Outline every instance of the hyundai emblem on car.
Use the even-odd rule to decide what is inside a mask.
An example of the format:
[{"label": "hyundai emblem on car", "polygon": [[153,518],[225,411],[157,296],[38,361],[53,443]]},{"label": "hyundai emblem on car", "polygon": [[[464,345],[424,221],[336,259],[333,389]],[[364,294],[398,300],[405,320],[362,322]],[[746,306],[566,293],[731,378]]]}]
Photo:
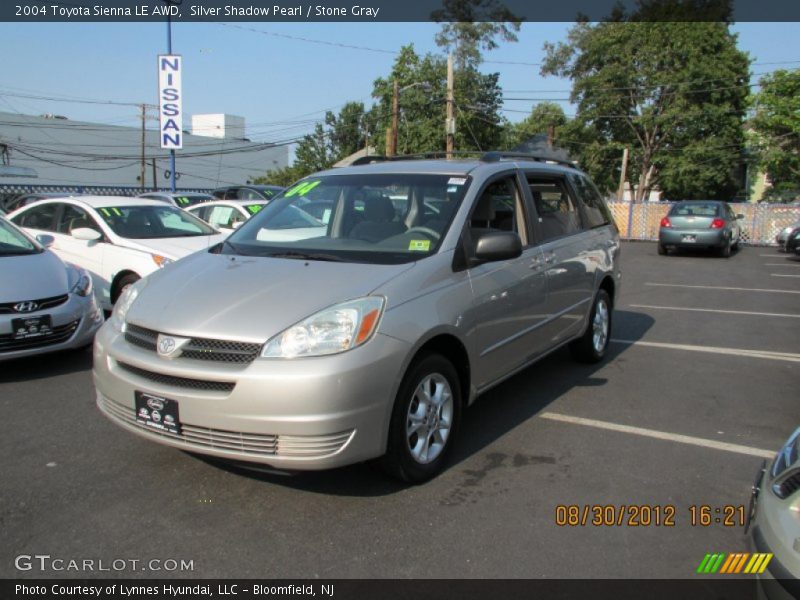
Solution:
[{"label": "hyundai emblem on car", "polygon": [[33,301],[24,301],[18,303],[13,307],[15,311],[20,313],[27,312],[32,312],[38,309],[38,303]]}]

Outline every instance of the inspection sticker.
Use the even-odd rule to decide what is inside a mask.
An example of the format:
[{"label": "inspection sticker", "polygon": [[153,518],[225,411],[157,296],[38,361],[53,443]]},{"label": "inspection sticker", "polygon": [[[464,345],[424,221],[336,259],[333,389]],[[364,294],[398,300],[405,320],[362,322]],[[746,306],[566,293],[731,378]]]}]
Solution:
[{"label": "inspection sticker", "polygon": [[411,251],[421,251],[426,252],[430,250],[430,244],[431,244],[430,240],[410,240],[408,250]]},{"label": "inspection sticker", "polygon": [[467,180],[468,179],[464,178],[451,177],[448,181],[448,185],[456,185],[460,186],[465,184]]}]

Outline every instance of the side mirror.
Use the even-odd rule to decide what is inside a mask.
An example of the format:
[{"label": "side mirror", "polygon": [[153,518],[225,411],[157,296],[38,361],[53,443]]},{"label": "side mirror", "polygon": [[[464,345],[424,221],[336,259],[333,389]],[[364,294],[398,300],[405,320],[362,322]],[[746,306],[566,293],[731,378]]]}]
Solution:
[{"label": "side mirror", "polygon": [[46,234],[37,234],[36,239],[40,244],[46,248],[50,247],[54,244],[55,240],[53,236]]},{"label": "side mirror", "polygon": [[735,216],[738,217],[736,218],[740,220],[745,218],[745,215],[741,213],[739,213]]},{"label": "side mirror", "polygon": [[482,233],[475,242],[474,255],[476,260],[486,262],[491,262],[514,259],[520,256],[522,252],[522,243],[519,235],[513,232],[495,231]]},{"label": "side mirror", "polygon": [[80,240],[87,241],[96,241],[102,238],[102,234],[94,229],[81,227],[81,228],[72,229],[70,233],[73,238]]}]

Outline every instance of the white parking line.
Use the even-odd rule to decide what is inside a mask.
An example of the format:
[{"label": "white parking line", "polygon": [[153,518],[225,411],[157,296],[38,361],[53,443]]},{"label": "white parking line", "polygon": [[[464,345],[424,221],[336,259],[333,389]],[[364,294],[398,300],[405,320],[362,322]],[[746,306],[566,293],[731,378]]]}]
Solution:
[{"label": "white parking line", "polygon": [[611,339],[610,342],[621,344],[678,350],[728,355],[752,358],[758,358],[791,362],[800,362],[800,354],[767,351],[763,350],[754,350],[720,347],[690,345],[615,339]]},{"label": "white parking line", "polygon": [[655,430],[572,416],[556,413],[546,412],[539,415],[541,418],[573,424],[586,426],[643,436],[668,441],[681,443],[768,459],[773,458],[777,452],[742,445],[729,443]]},{"label": "white parking line", "polygon": [[800,268],[800,263],[793,264],[791,263],[764,263],[764,266],[770,266],[787,267]]},{"label": "white parking line", "polygon": [[763,312],[741,311],[731,310],[713,309],[665,306],[631,304],[628,306],[635,308],[670,310],[714,313],[740,315],[761,316],[791,318],[800,318],[800,314],[771,313]]},{"label": "white parking line", "polygon": [[800,275],[790,274],[782,274],[772,273],[769,275],[776,277],[796,278],[800,278]]},{"label": "white parking line", "polygon": [[772,254],[760,254],[757,256],[762,257],[776,258],[781,256],[781,254],[777,252],[776,252]]},{"label": "white parking line", "polygon": [[648,282],[643,285],[651,286],[666,287],[673,287],[699,289],[712,290],[743,291],[773,293],[777,293],[800,294],[800,290],[791,290],[769,289],[752,288],[730,287],[696,285],[657,283]]}]

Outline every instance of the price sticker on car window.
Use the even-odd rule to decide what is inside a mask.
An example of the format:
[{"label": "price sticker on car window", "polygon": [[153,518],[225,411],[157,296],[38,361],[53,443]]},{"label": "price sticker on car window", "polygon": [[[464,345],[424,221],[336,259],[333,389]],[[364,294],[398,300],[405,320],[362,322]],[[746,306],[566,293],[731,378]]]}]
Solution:
[{"label": "price sticker on car window", "polygon": [[287,191],[284,195],[286,197],[292,197],[296,195],[303,196],[308,193],[321,183],[321,180],[317,180],[315,181],[310,181],[302,182],[296,185]]},{"label": "price sticker on car window", "polygon": [[426,252],[430,250],[430,240],[411,240],[409,243],[408,251],[417,251]]}]

